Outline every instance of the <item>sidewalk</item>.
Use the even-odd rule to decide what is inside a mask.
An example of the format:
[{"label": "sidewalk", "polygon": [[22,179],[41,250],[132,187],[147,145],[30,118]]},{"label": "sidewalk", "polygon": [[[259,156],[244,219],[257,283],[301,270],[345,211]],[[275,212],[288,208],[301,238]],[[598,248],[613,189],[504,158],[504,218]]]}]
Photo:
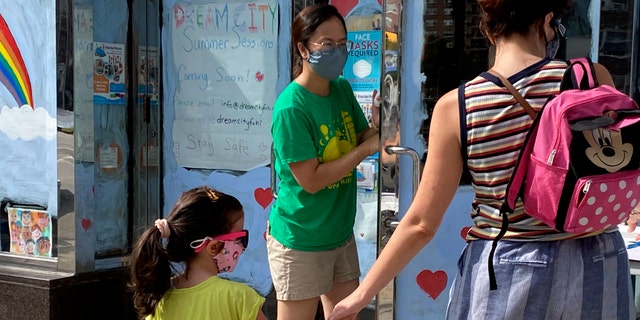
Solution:
[{"label": "sidewalk", "polygon": [[72,133],[74,128],[74,115],[72,111],[66,110],[59,108],[57,108],[57,126],[59,130],[64,132],[67,133]]}]

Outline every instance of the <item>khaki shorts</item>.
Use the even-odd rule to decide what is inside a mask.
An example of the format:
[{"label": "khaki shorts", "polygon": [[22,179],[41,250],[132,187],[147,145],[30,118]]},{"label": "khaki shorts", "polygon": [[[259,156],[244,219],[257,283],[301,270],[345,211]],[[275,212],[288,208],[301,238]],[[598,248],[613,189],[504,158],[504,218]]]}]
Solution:
[{"label": "khaki shorts", "polygon": [[332,250],[310,252],[291,249],[284,246],[268,233],[266,237],[270,271],[277,299],[282,301],[295,300],[302,300],[321,296],[330,290],[334,283],[340,283],[358,279],[360,275],[359,261],[355,241],[353,237],[340,247]]}]

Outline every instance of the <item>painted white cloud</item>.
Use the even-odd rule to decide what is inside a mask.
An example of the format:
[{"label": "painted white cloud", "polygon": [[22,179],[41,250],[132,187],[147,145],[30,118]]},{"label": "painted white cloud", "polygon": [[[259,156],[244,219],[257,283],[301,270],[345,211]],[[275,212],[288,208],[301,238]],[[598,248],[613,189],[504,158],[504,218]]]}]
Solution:
[{"label": "painted white cloud", "polygon": [[14,107],[12,108],[5,106],[0,110],[0,132],[5,134],[10,138],[14,140],[19,138],[26,141],[33,140],[40,137],[46,140],[51,140],[55,138],[56,134],[57,122],[56,118],[50,116],[46,109],[37,107],[34,109],[24,104],[22,107]]}]

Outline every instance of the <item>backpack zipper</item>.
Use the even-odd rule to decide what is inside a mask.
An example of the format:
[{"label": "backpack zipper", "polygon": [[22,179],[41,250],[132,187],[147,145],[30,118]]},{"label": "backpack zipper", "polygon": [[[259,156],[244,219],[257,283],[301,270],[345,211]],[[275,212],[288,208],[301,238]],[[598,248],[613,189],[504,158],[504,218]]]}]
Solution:
[{"label": "backpack zipper", "polygon": [[557,149],[553,149],[548,158],[547,163],[549,165],[553,165],[553,163],[555,156],[557,152]]},{"label": "backpack zipper", "polygon": [[587,180],[583,188],[582,192],[586,195],[588,192],[590,188],[590,186],[592,182],[592,180],[590,179],[588,180]]},{"label": "backpack zipper", "polygon": [[592,185],[592,180],[590,179],[588,180],[586,180],[584,186],[582,187],[581,194],[578,194],[577,204],[581,203],[582,201],[588,193],[591,183]]}]

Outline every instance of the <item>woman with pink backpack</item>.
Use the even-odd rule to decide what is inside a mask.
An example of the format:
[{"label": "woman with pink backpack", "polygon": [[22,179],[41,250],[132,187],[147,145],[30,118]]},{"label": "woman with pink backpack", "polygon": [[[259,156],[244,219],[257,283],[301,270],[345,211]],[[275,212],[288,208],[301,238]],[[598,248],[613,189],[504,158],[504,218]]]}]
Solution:
[{"label": "woman with pink backpack", "polygon": [[[358,288],[349,296],[336,305],[329,319],[351,319],[381,291],[435,235],[456,192],[462,172],[467,167],[471,175],[475,196],[469,213],[473,224],[466,236],[467,244],[458,261],[459,269],[451,289],[446,319],[635,319],[636,315],[627,253],[624,240],[615,225],[595,232],[577,233],[561,232],[526,213],[521,199],[517,201],[513,212],[508,213],[508,227],[491,256],[493,242],[503,227],[501,208],[505,199],[505,191],[515,167],[521,147],[533,120],[496,74],[504,76],[537,113],[549,98],[559,93],[562,79],[568,65],[564,60],[553,60],[565,29],[560,22],[568,7],[569,0],[478,0],[481,16],[480,29],[495,48],[495,60],[490,69],[441,97],[435,107],[430,129],[429,151],[419,187],[414,200],[382,252]],[[602,65],[593,64],[598,83],[614,86],[611,76]],[[493,277],[497,286],[493,291],[489,288]]]}]

